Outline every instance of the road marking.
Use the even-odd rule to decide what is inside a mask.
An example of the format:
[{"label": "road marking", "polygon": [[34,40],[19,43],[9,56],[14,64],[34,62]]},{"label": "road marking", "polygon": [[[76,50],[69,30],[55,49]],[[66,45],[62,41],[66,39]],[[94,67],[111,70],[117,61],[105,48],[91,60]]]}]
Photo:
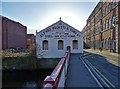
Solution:
[{"label": "road marking", "polygon": [[101,89],[104,89],[100,82],[98,80],[92,72],[88,67],[84,61],[80,58],[85,66],[88,70],[97,83]]},{"label": "road marking", "polygon": [[[100,71],[97,70],[87,59],[85,59],[83,57],[88,56],[89,54],[88,55],[84,55],[79,58],[82,60],[83,63],[90,73],[100,87],[100,88],[104,89],[104,87],[103,84],[100,81],[101,80],[105,85],[106,86],[111,89],[111,87],[115,89],[115,86],[104,75],[100,73]],[[100,80],[97,79],[98,76]],[[95,74],[97,75],[97,77],[95,76]],[[91,67],[89,68],[89,67]],[[90,69],[90,68],[92,68]],[[96,73],[94,74],[94,73]],[[93,72],[92,72],[93,71]]]}]

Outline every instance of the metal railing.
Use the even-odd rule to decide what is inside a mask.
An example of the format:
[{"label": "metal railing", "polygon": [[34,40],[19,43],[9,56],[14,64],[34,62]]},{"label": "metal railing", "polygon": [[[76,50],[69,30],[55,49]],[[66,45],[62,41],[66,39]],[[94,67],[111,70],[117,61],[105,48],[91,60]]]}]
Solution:
[{"label": "metal railing", "polygon": [[43,82],[43,84],[42,89],[57,89],[59,87],[64,88],[65,84],[65,82],[67,75],[67,69],[69,64],[69,60],[70,52],[71,51],[67,50],[64,55],[59,62],[55,68],[50,76],[47,76]]}]

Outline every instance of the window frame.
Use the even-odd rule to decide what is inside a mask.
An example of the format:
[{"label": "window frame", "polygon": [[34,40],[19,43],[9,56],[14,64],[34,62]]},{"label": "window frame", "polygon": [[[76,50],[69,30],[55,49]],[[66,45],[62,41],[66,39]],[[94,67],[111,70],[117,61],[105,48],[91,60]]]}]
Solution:
[{"label": "window frame", "polygon": [[[77,50],[78,49],[78,40],[77,40],[73,40],[72,42],[73,46],[73,50]],[[77,43],[77,48],[75,45],[74,47],[74,42],[76,41]]]},{"label": "window frame", "polygon": [[[43,40],[42,43],[42,50],[48,50],[48,40]],[[47,45],[46,47],[44,46]],[[46,42],[46,43],[45,44],[45,42]]]},{"label": "window frame", "polygon": [[[58,40],[58,51],[59,50],[63,50],[64,48],[64,41],[62,40]],[[59,43],[59,42],[63,42],[61,43]],[[62,44],[62,45],[61,46],[61,44]]]}]

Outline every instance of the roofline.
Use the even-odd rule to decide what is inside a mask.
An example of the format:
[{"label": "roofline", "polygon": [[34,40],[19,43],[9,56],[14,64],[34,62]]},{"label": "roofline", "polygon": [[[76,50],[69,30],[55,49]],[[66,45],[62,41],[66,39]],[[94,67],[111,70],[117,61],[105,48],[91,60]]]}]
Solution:
[{"label": "roofline", "polygon": [[62,22],[66,24],[72,28],[76,30],[81,33],[83,33],[72,26],[66,23],[60,19],[60,20],[56,22],[51,25],[48,26],[40,31],[35,34],[37,34],[41,32],[49,27],[50,27],[55,24],[61,21]]},{"label": "roofline", "polygon": [[19,22],[9,18],[4,16],[0,15],[1,17],[11,21],[15,23],[17,23],[27,28],[28,27],[24,25]]}]

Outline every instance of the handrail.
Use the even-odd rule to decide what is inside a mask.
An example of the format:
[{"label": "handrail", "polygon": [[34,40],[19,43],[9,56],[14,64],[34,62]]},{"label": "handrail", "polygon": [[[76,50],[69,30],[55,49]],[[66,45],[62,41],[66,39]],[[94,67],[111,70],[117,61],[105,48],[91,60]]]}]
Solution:
[{"label": "handrail", "polygon": [[[43,82],[43,84],[42,89],[45,89],[49,87],[49,89],[56,89],[58,86],[60,79],[62,75],[62,72],[65,66],[66,69],[65,64],[67,61],[68,58],[69,60],[68,56],[69,58],[70,52],[71,51],[67,50],[64,55],[61,59],[60,61],[55,68],[50,76],[47,76]],[[65,73],[65,75],[66,75],[66,74]]]}]

